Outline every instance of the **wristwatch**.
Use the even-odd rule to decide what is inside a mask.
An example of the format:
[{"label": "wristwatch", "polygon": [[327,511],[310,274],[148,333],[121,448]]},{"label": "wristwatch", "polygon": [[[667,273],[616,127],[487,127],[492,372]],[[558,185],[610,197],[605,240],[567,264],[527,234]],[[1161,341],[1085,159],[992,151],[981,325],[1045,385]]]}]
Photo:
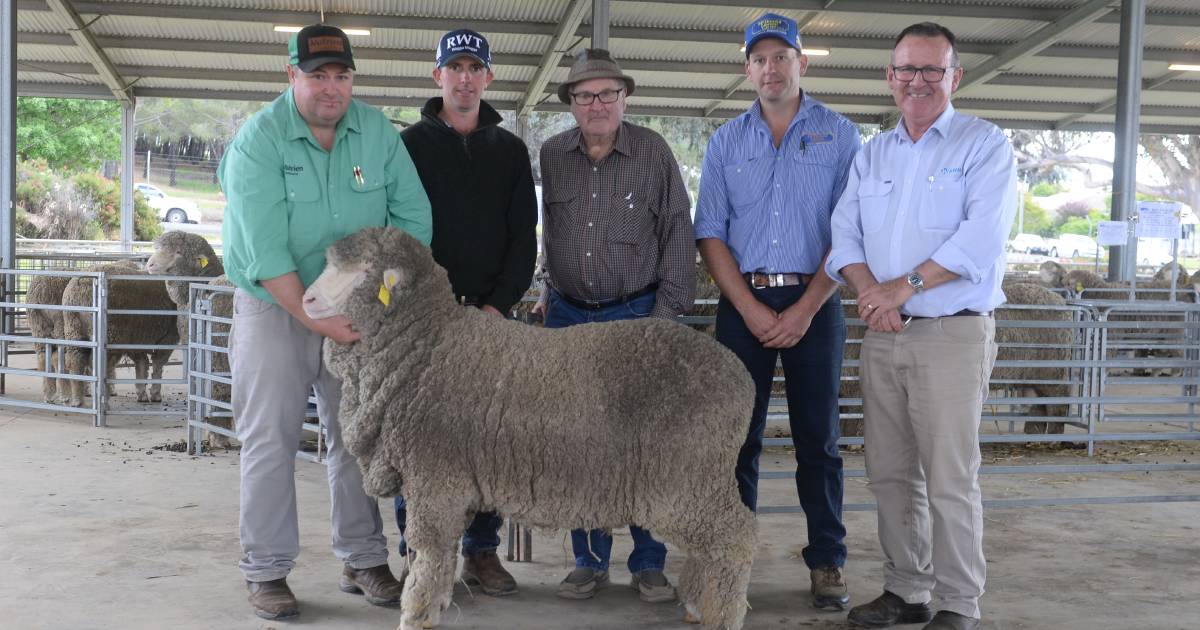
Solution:
[{"label": "wristwatch", "polygon": [[924,281],[922,276],[915,269],[907,275],[907,282],[914,292],[918,294],[924,291]]}]

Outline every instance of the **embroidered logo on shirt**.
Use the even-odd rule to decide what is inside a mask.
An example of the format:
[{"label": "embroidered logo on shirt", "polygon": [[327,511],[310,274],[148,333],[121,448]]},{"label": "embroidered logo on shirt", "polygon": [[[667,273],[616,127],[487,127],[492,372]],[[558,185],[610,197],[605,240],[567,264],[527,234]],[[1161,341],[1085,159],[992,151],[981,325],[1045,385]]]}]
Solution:
[{"label": "embroidered logo on shirt", "polygon": [[284,164],[283,168],[285,175],[298,175],[302,173],[305,167],[298,165],[294,165]]},{"label": "embroidered logo on shirt", "polygon": [[943,175],[948,175],[957,174],[961,175],[963,173],[963,169],[960,167],[943,167],[939,173]]},{"label": "embroidered logo on shirt", "polygon": [[801,135],[802,141],[806,144],[816,144],[832,142],[836,136],[831,133],[807,132],[803,132]]}]

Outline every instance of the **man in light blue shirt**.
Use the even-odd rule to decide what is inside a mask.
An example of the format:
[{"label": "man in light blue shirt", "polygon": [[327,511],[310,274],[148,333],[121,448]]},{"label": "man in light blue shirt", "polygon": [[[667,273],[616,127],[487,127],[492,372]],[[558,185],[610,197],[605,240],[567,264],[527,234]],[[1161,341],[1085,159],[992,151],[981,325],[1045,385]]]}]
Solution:
[{"label": "man in light blue shirt", "polygon": [[838,450],[839,426],[838,391],[846,330],[835,284],[821,269],[830,247],[830,215],[845,185],[848,168],[861,143],[856,126],[800,90],[799,80],[806,70],[807,58],[801,53],[797,23],[784,16],[766,13],[745,28],[746,72],[759,97],[747,112],[722,126],[710,140],[704,162],[694,228],[700,252],[722,293],[716,320],[716,338],[738,355],[756,383],[756,398],[746,440],[739,455],[736,474],[742,499],[753,510],[757,503],[758,462],[777,360],[783,361],[791,434],[795,446],[797,492],[807,520],[808,544],[802,555],[810,570],[812,601],[818,608],[844,609],[850,598],[841,570],[847,556],[842,519],[842,462]]},{"label": "man in light blue shirt", "polygon": [[868,325],[861,352],[867,471],[878,506],[879,539],[885,555],[883,596],[851,610],[848,620],[860,626],[877,627],[929,621],[926,630],[966,630],[978,628],[985,573],[981,493],[978,481],[980,416],[996,354],[992,310],[1004,301],[1001,285],[1005,264],[1004,246],[1017,204],[1014,156],[1006,136],[995,125],[955,111],[949,100],[963,74],[950,31],[934,23],[917,23],[898,36],[886,77],[902,116],[896,128],[873,139],[855,159],[847,186],[833,216],[833,249],[826,264],[827,274],[857,289],[859,312]]}]

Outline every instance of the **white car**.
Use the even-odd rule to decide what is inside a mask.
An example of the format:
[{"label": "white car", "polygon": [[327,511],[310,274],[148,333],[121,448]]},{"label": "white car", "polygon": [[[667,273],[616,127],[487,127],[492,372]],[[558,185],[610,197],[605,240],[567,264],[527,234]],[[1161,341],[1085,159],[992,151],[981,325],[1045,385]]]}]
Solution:
[{"label": "white car", "polygon": [[1015,236],[1008,244],[1009,251],[1018,252],[1028,254],[1039,254],[1046,255],[1049,251],[1049,246],[1044,238],[1036,234],[1020,233]]},{"label": "white car", "polygon": [[1098,249],[1097,242],[1089,236],[1077,234],[1063,233],[1058,238],[1049,240],[1049,256],[1054,257],[1062,256],[1072,258],[1096,256]]},{"label": "white car", "polygon": [[200,224],[202,215],[197,205],[194,201],[167,196],[162,190],[151,184],[143,183],[136,183],[135,190],[144,196],[151,207],[156,209],[159,217],[163,222],[180,224],[185,223],[191,223]]}]

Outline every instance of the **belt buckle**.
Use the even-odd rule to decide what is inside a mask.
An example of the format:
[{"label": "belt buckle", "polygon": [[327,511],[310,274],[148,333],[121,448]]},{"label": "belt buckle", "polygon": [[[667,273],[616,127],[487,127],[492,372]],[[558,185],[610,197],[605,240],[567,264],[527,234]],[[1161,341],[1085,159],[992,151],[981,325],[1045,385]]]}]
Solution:
[{"label": "belt buckle", "polygon": [[780,287],[784,286],[784,282],[785,282],[783,273],[778,273],[773,275],[775,282],[774,287]]}]

